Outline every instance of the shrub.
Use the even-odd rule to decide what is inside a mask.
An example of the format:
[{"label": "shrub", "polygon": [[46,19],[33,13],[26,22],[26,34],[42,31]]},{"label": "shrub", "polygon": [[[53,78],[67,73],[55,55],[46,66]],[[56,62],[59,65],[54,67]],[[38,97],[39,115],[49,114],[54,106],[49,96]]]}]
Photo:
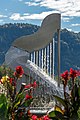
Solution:
[{"label": "shrub", "polygon": [[[79,80],[80,72],[72,69],[71,67],[70,71],[66,71],[63,73],[61,75],[62,83],[63,81],[64,98],[59,97],[55,95],[53,95],[58,102],[63,106],[60,107],[59,105],[55,105],[54,111],[52,111],[49,113],[49,117],[53,120],[79,120],[80,116],[79,117],[80,113],[79,114],[80,110],[80,85]],[[66,86],[69,84],[67,83],[71,83],[70,87],[71,86],[69,93],[67,93],[66,88]],[[76,79],[78,80],[76,83]]]},{"label": "shrub", "polygon": [[22,67],[21,66],[17,66],[15,70],[16,71],[14,71],[8,67],[2,66],[0,66],[0,85],[3,90],[4,87],[4,91],[0,89],[1,93],[0,91],[0,120],[14,120],[21,119],[19,120],[29,119],[27,112],[27,107],[28,109],[33,99],[31,90],[35,88],[37,86],[36,81],[33,83],[27,85],[24,83],[21,84],[21,87],[19,91],[17,93],[16,89],[17,81],[20,80],[20,79],[24,73],[24,71]]}]

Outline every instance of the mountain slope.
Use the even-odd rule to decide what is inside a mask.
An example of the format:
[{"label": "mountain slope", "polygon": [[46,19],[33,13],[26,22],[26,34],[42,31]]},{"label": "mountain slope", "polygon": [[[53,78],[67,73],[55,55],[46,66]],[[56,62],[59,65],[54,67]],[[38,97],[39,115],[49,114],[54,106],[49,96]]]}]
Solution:
[{"label": "mountain slope", "polygon": [[64,29],[61,33],[61,67],[63,68],[60,68],[65,70],[70,68],[71,67],[74,69],[80,69],[80,59],[79,61],[80,57],[80,33],[76,33],[70,32],[65,29],[65,31]]},{"label": "mountain slope", "polygon": [[[80,33],[77,33],[71,32],[66,29],[62,30],[61,30],[60,36],[61,44],[61,72],[65,71],[65,70],[70,68],[72,67],[74,69],[80,69]],[[2,64],[4,62],[5,54],[11,45],[12,42],[17,38],[21,36],[27,35],[31,34],[35,32],[39,29],[39,26],[35,25],[21,23],[17,23],[11,24],[12,23],[8,24],[7,24],[0,26],[0,64]],[[54,37],[55,41],[55,74],[57,70],[57,48],[56,50],[57,46],[57,32]]]},{"label": "mountain slope", "polygon": [[28,35],[33,33],[37,31],[39,27],[36,25],[34,25],[21,23],[14,24],[16,23],[13,24],[9,23],[11,24],[7,24],[0,26],[0,64],[2,64],[4,60],[5,54],[10,47],[12,42],[19,37],[24,35]]}]

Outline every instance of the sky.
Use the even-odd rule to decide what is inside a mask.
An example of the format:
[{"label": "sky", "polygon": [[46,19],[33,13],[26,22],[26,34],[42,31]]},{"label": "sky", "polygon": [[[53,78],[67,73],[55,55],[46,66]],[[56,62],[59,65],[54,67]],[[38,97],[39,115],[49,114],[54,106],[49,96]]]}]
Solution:
[{"label": "sky", "polygon": [[26,23],[38,25],[40,26],[41,24],[43,19],[48,15],[54,13],[60,13],[61,15],[61,29],[64,29],[65,28],[69,30],[70,31],[76,32],[76,33],[80,32],[80,0],[0,0],[0,25],[2,25],[8,23]]}]

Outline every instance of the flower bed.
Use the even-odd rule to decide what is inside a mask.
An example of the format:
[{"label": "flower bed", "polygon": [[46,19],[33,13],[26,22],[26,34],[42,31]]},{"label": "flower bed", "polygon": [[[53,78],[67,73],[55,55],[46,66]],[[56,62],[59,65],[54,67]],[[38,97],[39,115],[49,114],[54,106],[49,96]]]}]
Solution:
[{"label": "flower bed", "polygon": [[[0,102],[0,119],[3,120],[39,120],[79,120],[80,110],[80,79],[79,81],[80,72],[72,69],[71,67],[70,71],[65,71],[65,72],[61,74],[61,79],[63,84],[64,90],[64,99],[58,96],[54,95],[53,95],[55,99],[60,103],[58,104],[56,104],[54,108],[49,111],[47,111],[43,113],[38,110],[39,111],[32,111],[30,110],[30,106],[34,98],[33,98],[32,94],[32,90],[35,89],[36,89],[37,85],[36,81],[27,85],[24,83],[21,84],[21,87],[19,91],[16,90],[17,82],[17,81],[21,79],[21,78],[24,73],[24,71],[22,67],[21,66],[17,66],[15,70],[15,71],[5,66],[0,66]],[[70,89],[69,93],[67,93],[66,88],[67,84],[68,85]]]},{"label": "flower bed", "polygon": [[22,67],[21,66],[17,66],[15,71],[12,71],[11,69],[4,66],[1,66],[0,69],[0,80],[1,88],[4,88],[4,92],[3,90],[1,90],[0,99],[0,118],[1,120],[5,119],[3,120],[7,119],[14,120],[21,118],[21,119],[26,118],[28,118],[28,116],[26,112],[26,108],[29,107],[29,106],[33,99],[32,96],[32,89],[35,89],[36,85],[37,86],[36,82],[26,85],[27,84],[22,83],[20,90],[17,93],[16,89],[17,81],[20,80],[20,79],[24,73],[24,71]]}]

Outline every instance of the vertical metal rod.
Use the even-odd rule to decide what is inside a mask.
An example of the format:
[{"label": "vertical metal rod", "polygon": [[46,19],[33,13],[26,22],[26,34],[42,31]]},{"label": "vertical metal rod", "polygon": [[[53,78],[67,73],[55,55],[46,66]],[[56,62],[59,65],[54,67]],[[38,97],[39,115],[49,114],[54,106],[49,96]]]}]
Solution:
[{"label": "vertical metal rod", "polygon": [[41,60],[42,64],[42,67],[41,67],[43,71],[43,63],[44,65],[43,61],[44,63],[43,58],[43,48],[41,51],[42,53],[42,57],[41,55],[42,61]]},{"label": "vertical metal rod", "polygon": [[35,65],[36,63],[36,50],[35,52]]},{"label": "vertical metal rod", "polygon": [[50,51],[49,50],[50,54],[50,58],[49,56],[50,64],[50,78],[51,76],[51,70],[52,66],[51,65],[52,59],[51,58],[52,46],[51,47],[52,43],[50,43],[50,49],[49,47]]},{"label": "vertical metal rod", "polygon": [[38,57],[38,67],[39,65],[40,60],[39,57],[39,51],[37,51]]},{"label": "vertical metal rod", "polygon": [[39,66],[39,56],[38,51],[34,52],[36,53],[36,65]]},{"label": "vertical metal rod", "polygon": [[31,62],[31,52],[29,55],[29,59]]},{"label": "vertical metal rod", "polygon": [[47,63],[47,57],[48,59],[47,50],[47,46],[46,48],[46,74],[48,72],[47,69],[48,68]]},{"label": "vertical metal rod", "polygon": [[31,61],[32,63],[32,58],[33,56],[31,52],[31,54]]},{"label": "vertical metal rod", "polygon": [[41,62],[40,58],[41,59],[40,55],[40,51],[39,49],[38,54],[39,66],[40,67]]},{"label": "vertical metal rod", "polygon": [[42,50],[39,50],[39,67],[42,68]]},{"label": "vertical metal rod", "polygon": [[55,53],[54,49],[55,50],[54,46],[55,48],[55,44],[54,39],[53,37],[53,44],[52,42],[53,49],[52,47],[53,51],[52,53],[53,57],[52,55],[53,59],[53,81],[54,79],[54,61],[55,57],[54,59]]},{"label": "vertical metal rod", "polygon": [[52,39],[51,48],[51,76],[53,79],[53,70],[54,72],[53,68],[54,70],[53,65],[53,55],[54,57],[53,50],[53,41]]},{"label": "vertical metal rod", "polygon": [[58,37],[58,87],[60,87],[60,29],[57,29]]},{"label": "vertical metal rod", "polygon": [[47,47],[47,72],[49,76],[50,71],[49,73],[49,68],[50,64],[49,60],[50,54],[49,56],[50,53],[49,48],[49,44]]},{"label": "vertical metal rod", "polygon": [[45,72],[45,48],[43,48],[43,69]]},{"label": "vertical metal rod", "polygon": [[45,74],[47,71],[46,67],[47,65],[47,60],[46,62],[47,58],[46,60],[47,56],[47,54],[46,50],[47,50],[45,46],[45,51],[44,60],[44,64]]},{"label": "vertical metal rod", "polygon": [[35,65],[35,50],[34,52],[34,61],[33,59]]}]

